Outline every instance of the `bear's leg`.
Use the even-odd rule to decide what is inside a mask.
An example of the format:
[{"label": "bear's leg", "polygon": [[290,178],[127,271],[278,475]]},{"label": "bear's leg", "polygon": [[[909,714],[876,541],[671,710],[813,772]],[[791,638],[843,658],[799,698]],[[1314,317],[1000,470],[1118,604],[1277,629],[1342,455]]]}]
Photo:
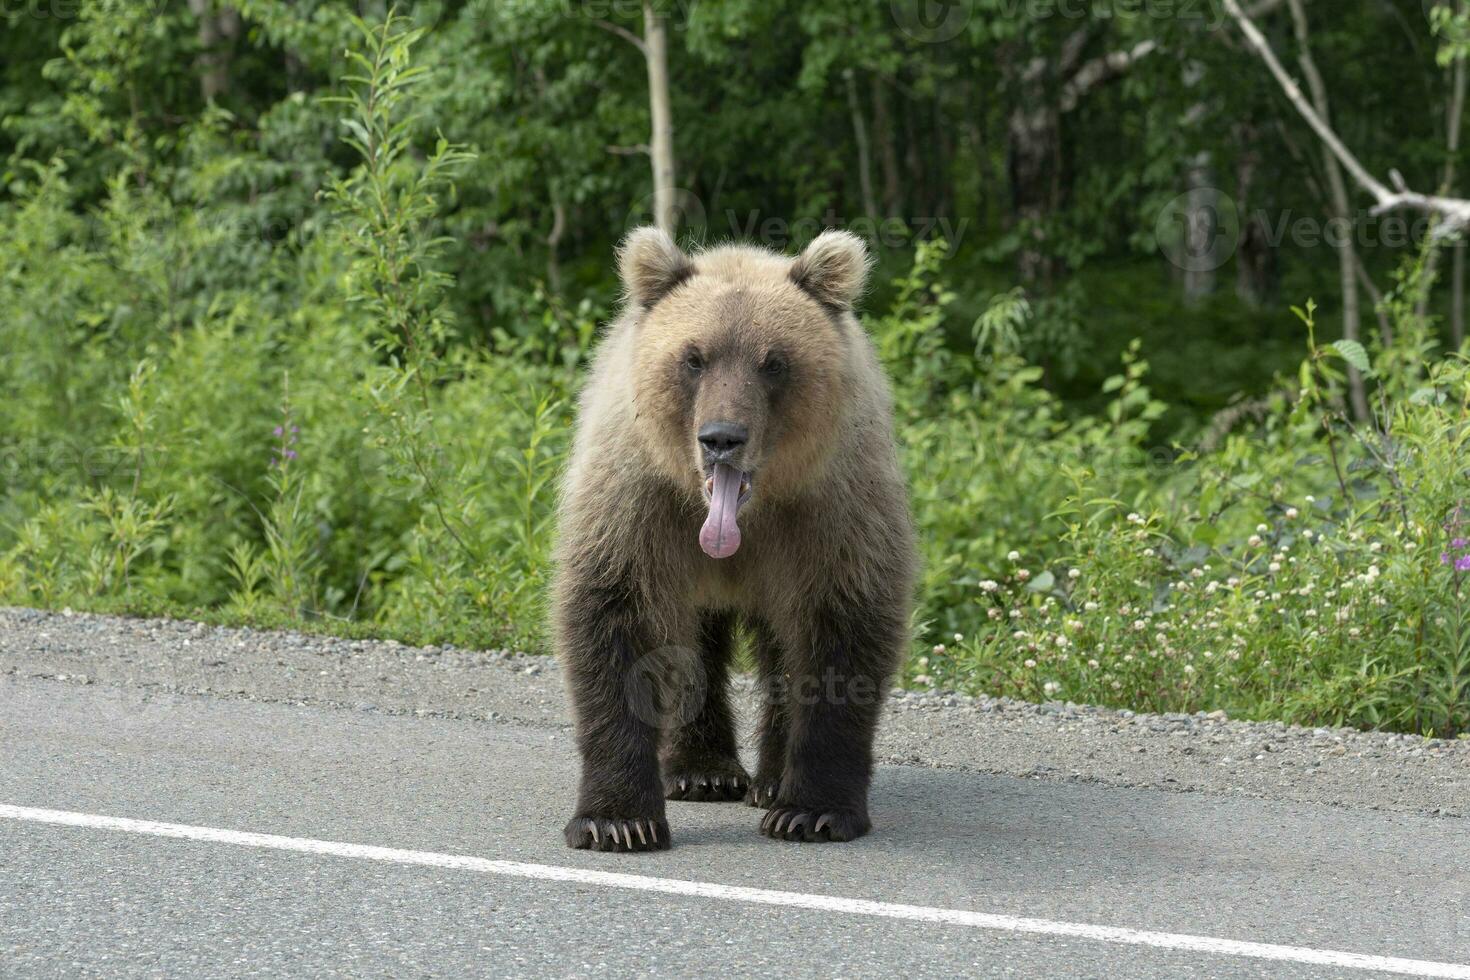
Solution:
[{"label": "bear's leg", "polygon": [[758,755],[756,774],[744,800],[749,806],[770,807],[775,801],[786,766],[788,720],[784,686],[782,682],[783,658],[777,639],[767,624],[757,623],[754,630],[754,650],[757,669],[758,689],[762,694],[761,715],[756,732]]},{"label": "bear's leg", "polygon": [[562,657],[575,713],[577,738],[582,761],[582,772],[575,814],[563,830],[569,847],[611,851],[641,851],[668,848],[670,840],[657,757],[658,738],[656,709],[629,689],[629,679],[636,677],[638,659],[653,648],[632,610],[632,602],[609,595],[605,590],[589,589],[571,593],[562,600]]},{"label": "bear's leg", "polygon": [[735,640],[735,617],[728,613],[705,612],[701,617],[698,650],[701,683],[691,692],[680,692],[699,699],[680,713],[667,733],[662,762],[663,782],[666,798],[693,801],[728,801],[741,799],[749,784],[749,776],[739,760],[733,718],[728,695],[728,671]]},{"label": "bear's leg", "polygon": [[881,710],[882,693],[896,662],[902,633],[878,606],[855,612],[819,615],[813,618],[811,638],[795,651],[787,651],[787,672],[793,677],[786,697],[790,720],[786,767],[778,796],[761,823],[761,833],[774,838],[810,841],[848,841],[864,835],[871,827],[866,803],[872,771],[872,747]]}]

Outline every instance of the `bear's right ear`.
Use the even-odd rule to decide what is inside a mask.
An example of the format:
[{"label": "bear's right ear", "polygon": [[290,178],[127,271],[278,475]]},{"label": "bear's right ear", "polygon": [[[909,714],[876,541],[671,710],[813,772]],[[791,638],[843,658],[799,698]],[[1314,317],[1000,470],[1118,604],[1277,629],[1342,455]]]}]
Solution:
[{"label": "bear's right ear", "polygon": [[819,234],[793,262],[790,273],[791,280],[824,305],[839,310],[851,310],[864,289],[872,261],[862,239],[846,230],[828,229]]},{"label": "bear's right ear", "polygon": [[665,231],[651,226],[645,226],[632,231],[623,242],[618,253],[619,274],[629,302],[647,310],[693,274],[693,263]]}]

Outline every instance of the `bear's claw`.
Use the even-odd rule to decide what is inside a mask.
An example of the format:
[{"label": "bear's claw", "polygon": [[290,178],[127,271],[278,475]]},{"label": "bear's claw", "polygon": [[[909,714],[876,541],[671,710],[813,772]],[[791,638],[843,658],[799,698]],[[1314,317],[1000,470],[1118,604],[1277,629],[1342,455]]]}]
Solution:
[{"label": "bear's claw", "polygon": [[835,842],[852,840],[867,833],[871,825],[865,813],[843,810],[822,811],[790,806],[773,806],[761,821],[760,832],[774,839],[811,842]]},{"label": "bear's claw", "polygon": [[664,776],[665,795],[667,799],[689,801],[738,801],[745,796],[749,783],[749,778],[744,772],[681,772]]},{"label": "bear's claw", "polygon": [[749,806],[769,809],[775,803],[780,785],[779,780],[761,781],[759,779],[751,783],[749,790],[744,797],[744,802]]},{"label": "bear's claw", "polygon": [[568,845],[573,848],[617,852],[637,852],[668,849],[671,842],[669,827],[665,818],[612,818],[593,816],[576,816],[568,823],[564,832]]}]

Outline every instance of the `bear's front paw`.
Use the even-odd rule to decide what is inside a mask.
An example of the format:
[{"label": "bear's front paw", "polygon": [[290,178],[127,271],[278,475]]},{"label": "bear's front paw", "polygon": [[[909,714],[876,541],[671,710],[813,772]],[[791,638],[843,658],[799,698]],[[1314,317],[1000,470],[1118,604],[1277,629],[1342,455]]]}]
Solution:
[{"label": "bear's front paw", "polygon": [[670,847],[671,839],[667,819],[660,817],[626,818],[595,815],[577,815],[567,824],[564,832],[567,843],[571,848],[618,852],[638,852],[666,849]]},{"label": "bear's front paw", "polygon": [[774,839],[811,842],[830,842],[849,841],[865,835],[871,829],[871,823],[865,811],[795,806],[777,804],[770,809],[763,819],[760,828],[761,833]]},{"label": "bear's front paw", "polygon": [[758,776],[751,784],[749,790],[745,795],[744,802],[750,806],[770,809],[775,803],[780,789],[780,779],[764,779]]},{"label": "bear's front paw", "polygon": [[749,776],[736,763],[732,766],[702,767],[674,767],[663,776],[666,799],[672,800],[695,801],[738,801],[744,796],[749,785]]}]

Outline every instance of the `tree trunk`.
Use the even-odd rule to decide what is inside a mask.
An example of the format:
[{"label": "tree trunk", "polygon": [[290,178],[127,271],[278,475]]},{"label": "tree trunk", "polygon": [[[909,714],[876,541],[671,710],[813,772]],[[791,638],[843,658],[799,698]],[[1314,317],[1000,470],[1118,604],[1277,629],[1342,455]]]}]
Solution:
[{"label": "tree trunk", "polygon": [[1021,98],[1021,104],[1011,112],[1008,124],[1008,166],[1012,197],[1012,212],[1015,223],[1024,229],[1024,237],[1018,258],[1018,273],[1023,284],[1049,285],[1054,272],[1053,261],[1045,249],[1045,223],[1053,208],[1057,177],[1056,169],[1060,154],[1060,130],[1058,113],[1047,102],[1047,95],[1041,91],[1027,91]]},{"label": "tree trunk", "polygon": [[[1467,67],[1465,55],[1455,58],[1452,90],[1447,120],[1447,154],[1444,189],[1441,193],[1447,195],[1453,192],[1456,161],[1459,154],[1467,96]],[[1453,244],[1451,295],[1451,335],[1457,350],[1463,345],[1465,334],[1465,245],[1463,237]],[[1464,12],[1464,0],[1458,0],[1457,12]]]},{"label": "tree trunk", "polygon": [[652,4],[645,0],[643,7],[645,27],[643,42],[648,74],[651,126],[650,151],[654,189],[654,213],[656,226],[672,235],[676,232],[677,218],[675,196],[675,169],[667,52],[667,28],[664,19],[655,10]]},{"label": "tree trunk", "polygon": [[557,191],[553,189],[549,192],[552,204],[553,220],[552,227],[545,240],[548,252],[547,259],[547,278],[548,288],[553,295],[561,295],[561,279],[558,250],[567,225],[567,214],[565,205]]},{"label": "tree trunk", "polygon": [[1276,283],[1276,251],[1270,240],[1269,230],[1254,205],[1254,190],[1261,157],[1256,147],[1257,135],[1254,125],[1245,121],[1234,128],[1236,147],[1236,201],[1240,224],[1240,237],[1236,255],[1236,294],[1243,303],[1254,308],[1262,307],[1274,294]]},{"label": "tree trunk", "polygon": [[188,0],[188,8],[198,21],[197,35],[201,53],[199,61],[201,95],[206,102],[219,98],[227,92],[229,87],[230,43],[238,36],[240,25],[238,13],[231,6],[220,4],[217,9],[213,0]]},{"label": "tree trunk", "polygon": [[[1008,165],[1013,197],[1013,216],[1024,232],[1019,261],[1022,282],[1049,285],[1055,271],[1055,258],[1048,254],[1045,241],[1047,220],[1065,200],[1071,176],[1065,172],[1061,126],[1063,117],[1078,108],[1084,98],[1097,88],[1129,71],[1132,66],[1158,49],[1157,42],[1150,40],[1079,63],[1093,34],[1090,25],[1072,31],[1054,60],[1035,58],[1013,69],[1015,103],[1008,117]],[[1050,90],[1048,80],[1059,80],[1056,93]]]},{"label": "tree trunk", "polygon": [[855,72],[850,68],[843,71],[857,152],[859,178],[864,215],[869,218],[876,218],[879,213],[874,191],[870,145],[866,123],[859,97]]},{"label": "tree trunk", "polygon": [[923,203],[927,198],[926,173],[920,150],[920,136],[915,118],[915,105],[910,101],[906,101],[901,115],[904,126],[904,144],[906,148],[904,156],[904,164],[907,177],[906,185],[907,189],[906,197],[910,207],[916,209],[923,208]]},{"label": "tree trunk", "polygon": [[[1190,160],[1186,176],[1187,200],[1185,219],[1185,254],[1194,257],[1208,257],[1215,248],[1215,238],[1219,231],[1219,204],[1218,195],[1213,186],[1211,160],[1209,151],[1202,151]],[[1215,292],[1218,270],[1209,263],[1188,263],[1182,275],[1184,299],[1189,303],[1197,303]]]},{"label": "tree trunk", "polygon": [[304,92],[305,88],[305,70],[300,58],[294,53],[288,50],[284,54],[284,65],[287,90],[292,93]]},{"label": "tree trunk", "polygon": [[[1341,229],[1341,240],[1337,247],[1343,310],[1343,338],[1360,342],[1361,326],[1354,227],[1351,205],[1341,165],[1330,149],[1324,146],[1322,150],[1324,170],[1328,181],[1333,219]],[[1325,85],[1311,52],[1310,35],[1302,0],[1289,0],[1299,50],[1299,59],[1318,115],[1330,127],[1330,107]],[[1357,370],[1348,366],[1349,395],[1355,417],[1362,423],[1371,418],[1363,378]]]},{"label": "tree trunk", "polygon": [[881,77],[874,73],[872,80],[873,111],[874,115],[873,138],[877,145],[879,162],[883,172],[883,216],[888,217],[900,214],[903,208],[903,199],[900,167],[890,114],[890,97]]},{"label": "tree trunk", "polygon": [[932,131],[935,141],[935,151],[932,163],[934,195],[930,217],[937,219],[946,218],[951,214],[952,186],[952,162],[954,155],[953,128],[945,123],[943,108],[940,98],[937,93],[932,102],[933,114]]},{"label": "tree trunk", "polygon": [[[1455,58],[1449,71],[1450,89],[1445,108],[1446,138],[1446,154],[1439,194],[1445,197],[1453,192],[1456,176],[1456,164],[1460,146],[1467,85],[1465,58],[1461,56]],[[1441,258],[1439,249],[1429,252],[1426,263],[1426,279],[1430,284],[1428,289],[1423,290],[1416,304],[1416,313],[1422,320],[1427,314],[1434,282],[1437,277]],[[1436,218],[1431,223],[1431,236],[1438,227],[1439,222]],[[1463,335],[1463,320],[1458,327]]]}]

